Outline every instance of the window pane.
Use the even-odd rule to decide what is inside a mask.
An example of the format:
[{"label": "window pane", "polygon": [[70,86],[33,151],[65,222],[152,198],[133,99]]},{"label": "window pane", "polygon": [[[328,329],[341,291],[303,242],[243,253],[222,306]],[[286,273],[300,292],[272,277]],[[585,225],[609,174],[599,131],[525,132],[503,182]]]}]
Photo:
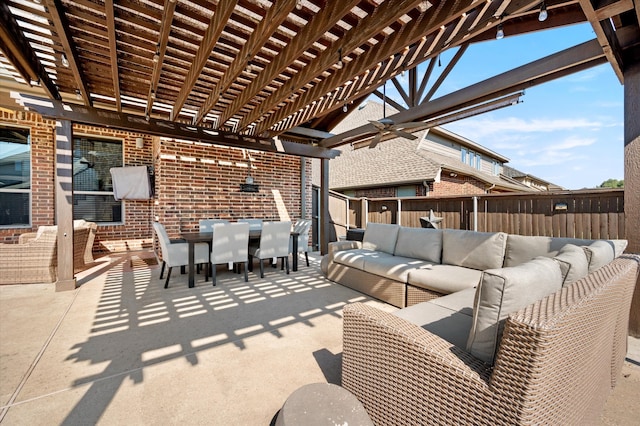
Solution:
[{"label": "window pane", "polygon": [[412,197],[416,196],[416,187],[414,186],[403,186],[397,188],[397,197]]},{"label": "window pane", "polygon": [[0,226],[7,225],[22,225],[29,224],[29,204],[29,193],[20,193],[0,192]]},{"label": "window pane", "polygon": [[[119,167],[123,166],[122,141],[82,138],[75,138],[73,156],[74,219],[83,219],[94,222],[122,222],[122,202],[113,199],[113,186],[110,171],[111,167]],[[87,193],[96,191],[96,194]]]},{"label": "window pane", "polygon": [[0,189],[20,189],[18,190],[30,189],[30,154],[29,131],[25,129],[19,129],[0,126]]},{"label": "window pane", "polygon": [[30,147],[29,130],[4,126],[0,125],[0,226],[30,225]]},{"label": "window pane", "polygon": [[85,191],[113,191],[111,179],[110,168],[115,167],[120,167],[123,165],[122,152],[122,143],[119,141],[95,140],[84,138],[74,139],[73,171],[74,169],[74,190]]},{"label": "window pane", "polygon": [[114,200],[113,195],[96,195],[74,194],[74,219],[83,219],[94,222],[122,222],[122,202]]}]

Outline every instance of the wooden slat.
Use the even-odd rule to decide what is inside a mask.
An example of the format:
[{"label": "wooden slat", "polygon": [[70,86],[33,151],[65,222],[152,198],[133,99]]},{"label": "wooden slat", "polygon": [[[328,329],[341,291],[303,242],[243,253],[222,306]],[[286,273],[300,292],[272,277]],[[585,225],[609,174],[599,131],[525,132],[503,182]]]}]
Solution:
[{"label": "wooden slat", "polygon": [[286,68],[289,64],[302,55],[306,49],[313,45],[318,35],[326,32],[334,25],[337,20],[348,12],[353,7],[359,2],[356,0],[348,0],[332,6],[323,8],[314,16],[313,20],[309,23],[296,35],[294,40],[284,48],[271,64],[255,79],[251,83],[247,88],[223,113],[220,118],[220,124],[224,124],[230,118],[244,105]]},{"label": "wooden slat", "polygon": [[[153,68],[151,76],[151,82],[149,86],[147,98],[147,104],[145,109],[146,113],[150,114],[155,100],[153,94],[158,95],[158,82],[159,82],[166,52],[169,36],[173,21],[173,17],[177,3],[176,1],[166,0],[157,47],[158,60],[153,63]],[[154,52],[155,57],[156,52]]]},{"label": "wooden slat", "polygon": [[177,118],[187,98],[193,89],[216,43],[235,7],[237,0],[227,0],[219,2],[212,17],[204,37],[183,84],[182,89],[175,100],[172,112],[173,117]]}]

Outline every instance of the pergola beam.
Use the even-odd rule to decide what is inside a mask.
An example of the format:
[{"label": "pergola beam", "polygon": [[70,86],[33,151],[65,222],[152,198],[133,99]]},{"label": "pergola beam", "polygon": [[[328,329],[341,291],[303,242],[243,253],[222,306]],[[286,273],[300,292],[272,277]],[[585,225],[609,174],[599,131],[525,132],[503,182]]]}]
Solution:
[{"label": "pergola beam", "polygon": [[217,130],[153,118],[146,119],[140,116],[119,112],[89,108],[82,106],[53,101],[22,94],[20,102],[44,117],[49,118],[102,127],[111,128],[163,137],[196,141],[260,151],[315,158],[335,158],[340,152],[308,144],[296,143]]},{"label": "pergola beam", "polygon": [[208,26],[204,36],[182,86],[182,88],[175,101],[172,111],[172,117],[177,118],[188,97],[195,85],[210,56],[213,49],[217,43],[219,38],[223,31],[226,24],[234,10],[237,0],[226,0],[218,2],[217,6]]},{"label": "pergola beam", "polygon": [[61,99],[61,96],[55,84],[51,79],[26,38],[23,33],[8,6],[8,2],[2,1],[0,4],[0,48],[23,78],[31,87],[35,84],[31,82],[36,82],[41,85],[49,97],[53,99]]},{"label": "pergola beam", "polygon": [[105,8],[106,22],[108,31],[109,47],[111,66],[111,75],[113,83],[114,95],[117,111],[122,111],[121,100],[120,87],[118,65],[117,49],[115,23],[114,5],[113,0],[105,0]]},{"label": "pergola beam", "polygon": [[147,114],[151,114],[152,109],[158,89],[158,84],[160,77],[167,45],[171,30],[171,26],[177,2],[170,0],[165,0],[164,12],[163,13],[159,38],[154,54],[153,61],[154,62],[148,96],[147,97],[147,104],[145,110]]},{"label": "pergola beam", "polygon": [[273,6],[267,10],[265,17],[259,22],[256,28],[235,58],[232,65],[229,70],[215,88],[211,92],[199,110],[195,120],[195,124],[200,124],[214,105],[216,105],[222,93],[225,93],[247,66],[255,55],[268,40],[270,35],[275,32],[278,27],[287,17],[289,13],[296,5],[296,0],[285,0],[273,4]]},{"label": "pergola beam", "polygon": [[93,102],[79,66],[79,62],[77,51],[71,35],[69,31],[69,24],[64,14],[63,7],[60,0],[47,0],[49,12],[53,23],[68,61],[71,70],[77,85],[77,89],[80,93],[86,105],[92,106]]},{"label": "pergola beam", "polygon": [[[316,42],[319,34],[323,34],[331,29],[338,18],[343,16],[351,10],[359,1],[357,0],[349,0],[323,8],[315,15],[313,20],[304,27],[265,70],[235,99],[231,105],[224,110],[220,118],[219,126],[223,125],[245,105],[250,100],[273,81],[285,69],[295,60],[301,56],[306,50]],[[337,52],[334,52],[334,57],[337,63]]]},{"label": "pergola beam", "polygon": [[[530,63],[433,100],[430,102],[389,117],[395,122],[406,122],[421,121],[437,115],[451,111],[464,105],[470,105],[476,102],[483,101],[506,93],[524,89],[565,75],[573,72],[600,64],[605,62],[605,57],[596,39],[589,41]],[[373,125],[368,124],[321,141],[320,146],[330,148],[341,145],[347,140],[378,131]]]}]

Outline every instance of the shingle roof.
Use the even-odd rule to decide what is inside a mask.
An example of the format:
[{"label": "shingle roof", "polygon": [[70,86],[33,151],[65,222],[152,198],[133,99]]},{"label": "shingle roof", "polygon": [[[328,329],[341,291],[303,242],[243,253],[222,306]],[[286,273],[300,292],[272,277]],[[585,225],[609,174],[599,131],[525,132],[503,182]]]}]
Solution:
[{"label": "shingle roof", "polygon": [[[381,142],[374,148],[354,148],[359,145],[348,144],[337,148],[341,151],[341,155],[330,161],[329,186],[332,190],[339,190],[370,187],[391,186],[435,180],[442,169],[453,171],[474,177],[490,185],[517,191],[532,191],[529,187],[507,177],[494,176],[480,171],[462,163],[455,158],[441,155],[425,149],[420,144],[427,131],[423,130],[412,133],[419,138],[413,141],[403,138],[395,138]],[[350,116],[333,129],[332,133],[340,133],[365,123],[369,120],[377,120],[382,118],[382,104],[375,102],[368,102],[351,112]],[[386,115],[394,114],[394,109],[387,105]],[[447,135],[451,132],[440,132]]]}]

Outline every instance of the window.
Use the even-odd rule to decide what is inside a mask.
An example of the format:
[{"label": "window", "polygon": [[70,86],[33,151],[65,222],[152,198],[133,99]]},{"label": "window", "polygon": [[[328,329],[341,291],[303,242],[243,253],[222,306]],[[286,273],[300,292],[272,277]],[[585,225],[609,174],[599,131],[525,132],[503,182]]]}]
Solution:
[{"label": "window", "polygon": [[397,188],[397,197],[415,197],[416,195],[416,187],[414,186],[402,186]]},{"label": "window", "polygon": [[482,166],[481,161],[481,156],[480,154],[476,154],[476,163],[475,165],[476,169],[481,170]]},{"label": "window", "polygon": [[466,164],[467,160],[467,150],[464,148],[462,148],[461,151],[461,162]]},{"label": "window", "polygon": [[500,165],[497,161],[493,161],[492,166],[493,174],[497,176],[500,172]]},{"label": "window", "polygon": [[30,161],[30,134],[28,129],[14,128],[0,125],[0,226],[30,226],[30,210],[31,184]]},{"label": "window", "polygon": [[123,166],[123,151],[122,142],[117,140],[95,139],[87,137],[74,138],[73,145],[73,185],[74,219],[84,219],[88,221],[107,223],[114,222],[122,222],[122,215],[123,202],[114,200],[110,168]]}]

